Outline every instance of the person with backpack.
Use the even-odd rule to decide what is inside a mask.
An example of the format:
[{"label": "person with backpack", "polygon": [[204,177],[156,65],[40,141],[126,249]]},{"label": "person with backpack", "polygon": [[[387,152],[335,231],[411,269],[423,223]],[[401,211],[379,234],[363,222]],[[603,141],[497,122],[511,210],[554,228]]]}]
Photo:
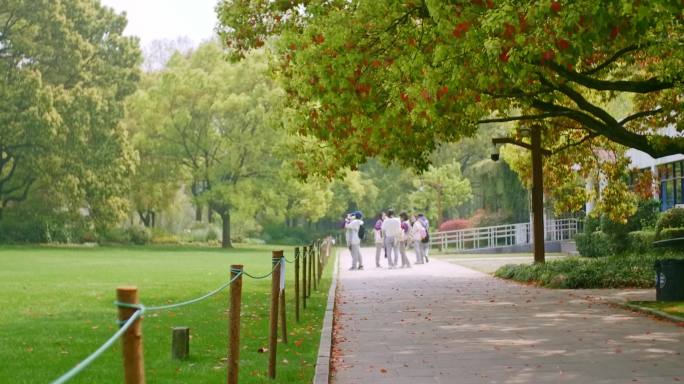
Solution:
[{"label": "person with backpack", "polygon": [[429,262],[428,254],[430,249],[429,226],[429,222],[423,213],[419,213],[417,218],[421,223],[425,229],[425,237],[422,238],[421,243],[422,248],[423,252],[422,253],[425,259],[425,262]]},{"label": "person with backpack", "polygon": [[425,257],[423,251],[422,241],[425,236],[427,236],[427,231],[423,225],[421,221],[414,216],[411,217],[412,226],[410,234],[411,239],[413,243],[414,248],[416,255],[416,260],[415,264],[424,264]]},{"label": "person with backpack", "polygon": [[360,251],[360,247],[361,239],[359,235],[361,231],[361,237],[364,237],[366,231],[361,229],[363,226],[362,213],[357,211],[349,215],[349,221],[345,224],[345,228],[349,233],[350,247],[352,259],[352,266],[349,270],[363,270],[363,263]]},{"label": "person with backpack", "polygon": [[386,213],[387,217],[383,222],[381,226],[382,234],[385,242],[385,246],[387,253],[389,268],[393,270],[397,265],[399,254],[399,241],[401,234],[401,223],[398,217],[394,217],[394,211],[390,208]]},{"label": "person with backpack", "polygon": [[401,231],[399,241],[399,249],[401,256],[402,263],[401,268],[410,268],[411,266],[406,253],[406,249],[408,244],[410,229],[409,218],[407,212],[403,212],[399,214],[401,225]]},{"label": "person with backpack", "polygon": [[376,250],[375,256],[376,268],[381,268],[380,261],[380,256],[384,248],[384,240],[382,236],[382,224],[386,216],[384,212],[381,212],[380,216],[376,222],[374,226],[374,239]]}]

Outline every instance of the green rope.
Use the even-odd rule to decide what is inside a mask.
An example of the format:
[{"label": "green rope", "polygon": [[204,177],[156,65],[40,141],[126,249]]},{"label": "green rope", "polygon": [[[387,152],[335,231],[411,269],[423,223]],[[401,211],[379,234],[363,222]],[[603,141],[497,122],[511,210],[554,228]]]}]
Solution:
[{"label": "green rope", "polygon": [[279,261],[274,263],[273,269],[268,273],[263,275],[258,276],[252,275],[244,271],[243,272],[245,275],[253,279],[264,279],[271,276],[274,272],[277,267],[279,267],[280,264],[282,260],[282,258],[277,260]]},{"label": "green rope", "polygon": [[125,321],[119,330],[115,333],[101,346],[85,359],[80,362],[70,370],[51,383],[54,384],[63,384],[78,374],[109,348],[113,345],[113,344],[123,333],[127,331],[134,322],[142,316],[144,309],[138,309],[133,313],[129,319]]},{"label": "green rope", "polygon": [[164,310],[186,306],[206,299],[218,293],[227,287],[235,281],[243,272],[236,274],[233,278],[216,289],[211,291],[206,294],[196,298],[182,302],[165,305],[151,306],[145,306],[141,304],[137,304],[123,303],[117,301],[115,304],[120,307],[142,309],[146,311],[157,311]]}]

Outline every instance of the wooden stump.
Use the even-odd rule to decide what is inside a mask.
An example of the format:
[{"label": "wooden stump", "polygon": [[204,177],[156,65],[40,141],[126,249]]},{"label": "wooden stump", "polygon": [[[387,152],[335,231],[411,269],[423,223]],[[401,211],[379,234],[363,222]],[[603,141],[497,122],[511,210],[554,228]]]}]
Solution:
[{"label": "wooden stump", "polygon": [[172,330],[172,344],[171,355],[172,359],[183,360],[187,359],[189,356],[189,345],[190,331],[189,327],[173,327]]}]

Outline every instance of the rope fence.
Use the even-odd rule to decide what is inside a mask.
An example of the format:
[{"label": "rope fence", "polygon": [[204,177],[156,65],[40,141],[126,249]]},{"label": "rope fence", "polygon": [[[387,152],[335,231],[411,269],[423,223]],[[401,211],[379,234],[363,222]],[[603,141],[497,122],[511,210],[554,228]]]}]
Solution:
[{"label": "rope fence", "polygon": [[[118,287],[117,292],[117,299],[114,303],[119,310],[118,329],[111,337],[92,353],[50,384],[63,384],[79,374],[113,345],[118,339],[122,339],[125,384],[140,384],[145,383],[142,342],[142,330],[141,321],[145,313],[172,309],[191,305],[207,299],[230,287],[229,328],[229,350],[227,374],[229,384],[237,384],[239,369],[240,320],[242,285],[242,276],[257,280],[272,277],[271,308],[269,319],[269,357],[268,376],[273,379],[276,377],[276,360],[278,321],[279,316],[281,321],[282,342],[287,344],[287,334],[285,288],[285,263],[294,263],[294,290],[295,318],[298,323],[300,319],[300,296],[301,294],[302,309],[306,309],[306,298],[310,297],[312,284],[318,287],[332,250],[332,237],[327,237],[303,247],[301,253],[299,247],[295,247],[293,260],[287,260],[282,251],[272,251],[272,270],[264,275],[253,275],[244,270],[243,265],[231,265],[231,278],[219,287],[199,297],[181,302],[163,305],[147,306],[138,301],[138,291],[136,287]],[[185,339],[185,343],[178,343],[187,349],[189,341]],[[174,328],[174,353],[176,348],[176,333]],[[303,266],[300,282],[300,260]],[[184,334],[188,339],[189,331]]]}]

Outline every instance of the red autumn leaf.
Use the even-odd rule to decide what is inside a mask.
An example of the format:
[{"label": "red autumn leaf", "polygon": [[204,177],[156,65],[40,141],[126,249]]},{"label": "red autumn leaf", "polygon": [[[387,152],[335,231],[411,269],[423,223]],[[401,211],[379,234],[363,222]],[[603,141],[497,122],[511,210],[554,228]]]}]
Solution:
[{"label": "red autumn leaf", "polygon": [[509,60],[509,48],[502,48],[502,50],[499,56],[499,60],[503,62],[508,62]]},{"label": "red autumn leaf", "polygon": [[511,39],[515,34],[516,30],[514,26],[508,23],[504,23],[504,28],[503,37],[507,39]]},{"label": "red autumn leaf", "polygon": [[466,21],[464,21],[456,25],[452,33],[456,38],[460,38],[468,31],[470,27],[470,23]]},{"label": "red autumn leaf", "polygon": [[567,40],[563,39],[558,39],[556,42],[556,47],[557,45],[558,49],[562,51],[567,49],[570,47],[570,43]]}]

